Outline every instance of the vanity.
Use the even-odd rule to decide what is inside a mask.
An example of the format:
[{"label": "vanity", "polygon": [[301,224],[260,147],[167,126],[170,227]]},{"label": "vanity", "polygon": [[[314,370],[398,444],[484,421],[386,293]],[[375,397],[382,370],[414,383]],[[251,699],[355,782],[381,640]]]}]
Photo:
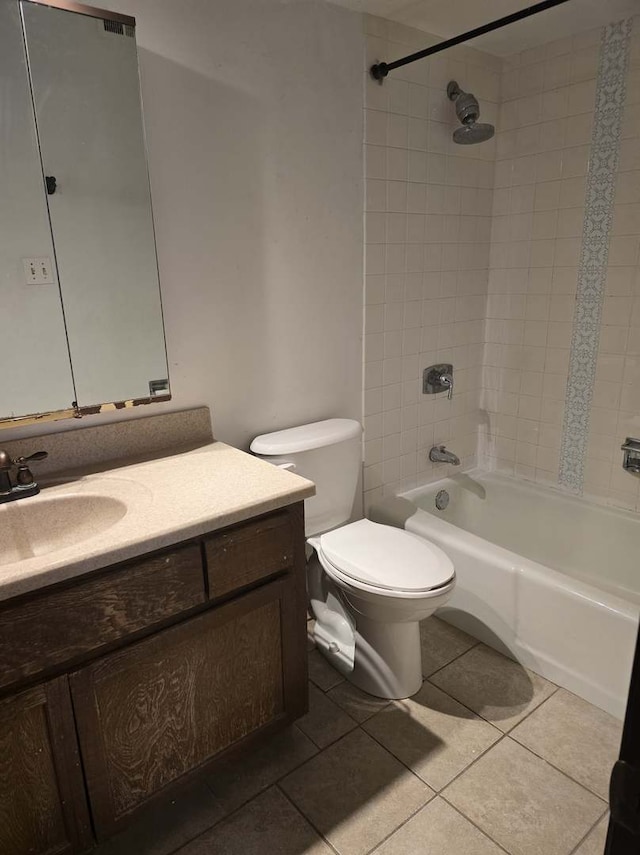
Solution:
[{"label": "vanity", "polygon": [[[1,299],[13,319],[0,339],[0,361],[6,368],[0,392],[0,434],[0,627],[0,855],[59,855],[83,852],[116,833],[154,801],[252,747],[307,711],[305,547],[303,501],[316,491],[312,483],[212,439],[208,410],[171,413],[34,438],[33,425],[167,402],[171,399],[138,70],[135,19],[66,0],[0,0],[0,66],[5,124],[3,142],[0,253]],[[56,476],[39,495],[29,467],[37,480]],[[63,452],[73,472],[56,466]]]},{"label": "vanity", "polygon": [[83,852],[123,828],[145,807],[200,774],[215,775],[215,762],[243,753],[302,715],[307,709],[305,550],[303,500],[315,493],[311,482],[215,441],[188,452],[58,481],[35,497],[0,506],[0,852],[15,855]]}]

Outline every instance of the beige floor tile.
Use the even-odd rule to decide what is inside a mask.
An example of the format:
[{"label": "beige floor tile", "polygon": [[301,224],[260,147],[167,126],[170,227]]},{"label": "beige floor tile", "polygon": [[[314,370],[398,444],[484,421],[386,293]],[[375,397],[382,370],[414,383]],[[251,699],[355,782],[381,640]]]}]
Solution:
[{"label": "beige floor tile", "polygon": [[232,816],[179,850],[175,855],[268,855],[330,855],[331,851],[314,830],[275,786],[251,801]]},{"label": "beige floor tile", "polygon": [[228,811],[236,808],[270,786],[291,771],[317,753],[318,749],[309,738],[294,726],[272,737],[257,749],[244,755],[241,760],[234,759],[220,765],[208,780],[209,787],[218,800]]},{"label": "beige floor tile", "polygon": [[390,701],[367,694],[346,680],[328,692],[328,696],[351,716],[355,721],[362,723],[384,708],[389,705]]},{"label": "beige floor tile", "polygon": [[324,748],[357,726],[356,722],[324,693],[319,690],[314,684],[310,683],[309,688],[309,711],[307,715],[297,721],[296,726],[301,730],[320,748]]},{"label": "beige floor tile", "polygon": [[606,808],[605,803],[511,739],[507,737],[491,749],[448,787],[443,794],[455,807],[494,840],[514,855],[569,855]]},{"label": "beige floor tile", "polygon": [[433,796],[432,790],[405,768],[389,753],[359,728],[344,737],[281,781],[281,787],[298,808],[342,855],[364,855],[398,827]]},{"label": "beige floor tile", "polygon": [[608,796],[609,781],[612,768],[618,757],[622,728],[622,724],[614,717],[563,689],[560,689],[512,731],[511,736],[606,800]]},{"label": "beige floor tile", "polygon": [[93,855],[168,855],[212,826],[225,816],[226,811],[204,783],[187,789],[174,799],[163,801],[141,815],[137,821],[127,829],[93,850]]},{"label": "beige floor tile", "polygon": [[609,821],[609,814],[608,812],[582,843],[575,852],[574,855],[603,855],[606,841]]},{"label": "beige floor tile", "polygon": [[478,640],[450,624],[433,616],[421,622],[420,627],[422,658],[422,674],[427,677],[447,664],[477,644]]},{"label": "beige floor tile", "polygon": [[440,790],[502,736],[501,731],[477,716],[434,686],[426,682],[420,691],[410,699],[395,702],[365,723],[362,727],[435,790]]},{"label": "beige floor tile", "polygon": [[506,733],[556,690],[555,685],[481,643],[432,676],[429,680]]},{"label": "beige floor tile", "polygon": [[342,675],[332,667],[326,659],[316,648],[308,652],[309,679],[317,685],[322,691],[326,692],[343,681]]},{"label": "beige floor tile", "polygon": [[375,850],[374,855],[428,855],[504,855],[504,851],[500,848],[446,802],[440,798],[435,798]]}]

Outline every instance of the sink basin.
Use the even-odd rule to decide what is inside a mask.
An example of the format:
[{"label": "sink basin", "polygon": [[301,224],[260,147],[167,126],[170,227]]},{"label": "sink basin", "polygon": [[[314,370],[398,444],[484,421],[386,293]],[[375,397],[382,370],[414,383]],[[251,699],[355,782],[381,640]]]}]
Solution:
[{"label": "sink basin", "polygon": [[38,496],[0,505],[0,566],[43,555],[72,546],[101,534],[119,522],[127,512],[127,504],[117,498],[96,494],[85,493],[62,495],[51,497]]}]

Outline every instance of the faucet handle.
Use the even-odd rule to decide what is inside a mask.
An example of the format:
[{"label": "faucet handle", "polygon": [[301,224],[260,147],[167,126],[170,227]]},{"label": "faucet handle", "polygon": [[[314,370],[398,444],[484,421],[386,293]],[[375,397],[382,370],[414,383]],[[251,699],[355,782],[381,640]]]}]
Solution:
[{"label": "faucet handle", "polygon": [[44,451],[38,451],[26,457],[20,457],[15,461],[16,465],[20,465],[26,463],[43,460],[48,457],[48,452]]},{"label": "faucet handle", "polygon": [[31,487],[35,482],[29,467],[29,463],[43,460],[48,457],[48,452],[44,451],[38,451],[26,457],[19,457],[14,462],[18,469],[16,477],[16,482],[17,486],[22,488]]},{"label": "faucet handle", "polygon": [[440,382],[442,386],[448,389],[447,397],[449,401],[452,399],[453,391],[453,377],[452,373],[443,373],[440,377]]}]

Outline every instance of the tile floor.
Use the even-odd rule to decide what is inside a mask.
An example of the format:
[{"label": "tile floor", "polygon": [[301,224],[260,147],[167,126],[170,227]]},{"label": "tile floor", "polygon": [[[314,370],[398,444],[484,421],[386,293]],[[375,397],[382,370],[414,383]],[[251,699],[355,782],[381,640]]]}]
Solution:
[{"label": "tile floor", "polygon": [[412,699],[388,703],[361,693],[342,679],[315,650],[309,649],[310,712],[292,728],[276,737],[242,764],[223,767],[210,780],[148,814],[138,824],[97,849],[98,855],[364,855],[585,855],[602,855],[607,829],[607,792],[610,770],[617,756],[621,725],[609,715],[506,658],[435,617],[422,624],[424,685]]}]

